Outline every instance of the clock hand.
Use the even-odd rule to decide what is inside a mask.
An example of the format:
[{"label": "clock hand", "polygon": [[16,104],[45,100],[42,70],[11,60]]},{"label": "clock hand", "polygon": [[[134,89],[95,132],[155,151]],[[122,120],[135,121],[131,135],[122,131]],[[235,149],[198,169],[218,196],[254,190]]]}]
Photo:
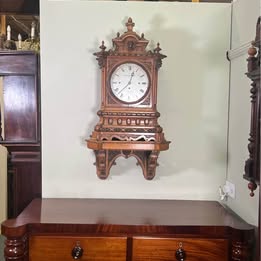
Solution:
[{"label": "clock hand", "polygon": [[131,77],[129,81],[130,85],[132,80],[132,79],[134,75],[134,70],[131,75]]},{"label": "clock hand", "polygon": [[134,72],[132,72],[131,77],[126,86],[125,86],[117,93],[119,94],[128,86],[131,84],[131,81],[134,75]]}]

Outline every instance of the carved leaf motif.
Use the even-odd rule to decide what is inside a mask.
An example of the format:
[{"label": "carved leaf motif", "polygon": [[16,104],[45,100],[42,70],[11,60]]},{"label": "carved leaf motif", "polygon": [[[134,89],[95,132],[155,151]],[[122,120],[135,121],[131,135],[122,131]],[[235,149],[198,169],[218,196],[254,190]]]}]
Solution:
[{"label": "carved leaf motif", "polygon": [[108,59],[108,68],[112,68],[118,61],[114,60]]},{"label": "carved leaf motif", "polygon": [[109,152],[108,161],[111,162],[114,157],[115,159],[115,155],[116,157],[119,153],[119,151],[110,150]]},{"label": "carved leaf motif", "polygon": [[106,151],[104,150],[98,150],[100,151],[95,151],[96,157],[96,162],[97,174],[98,174],[100,178],[104,179],[107,177],[107,173],[106,170],[107,172],[106,161]]},{"label": "carved leaf motif", "polygon": [[110,95],[107,95],[108,104],[113,104],[111,105],[117,104],[114,99],[112,99]]},{"label": "carved leaf motif", "polygon": [[140,104],[143,105],[150,105],[150,95]]}]

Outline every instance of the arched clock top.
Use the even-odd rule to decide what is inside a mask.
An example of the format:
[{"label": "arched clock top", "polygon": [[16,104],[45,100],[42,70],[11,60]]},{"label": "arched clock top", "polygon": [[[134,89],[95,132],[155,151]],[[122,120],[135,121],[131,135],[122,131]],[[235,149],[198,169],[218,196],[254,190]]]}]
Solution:
[{"label": "arched clock top", "polygon": [[156,70],[160,68],[162,64],[162,59],[166,58],[166,55],[160,53],[161,49],[159,43],[157,43],[157,47],[153,50],[146,50],[147,46],[148,46],[149,40],[145,39],[144,34],[139,35],[132,30],[135,25],[131,18],[130,17],[126,23],[127,31],[121,35],[118,31],[116,38],[112,39],[113,47],[107,51],[105,51],[106,48],[103,40],[100,47],[101,51],[94,53],[99,64],[100,68],[104,68],[107,56],[128,56],[151,57],[155,60],[155,64]]}]

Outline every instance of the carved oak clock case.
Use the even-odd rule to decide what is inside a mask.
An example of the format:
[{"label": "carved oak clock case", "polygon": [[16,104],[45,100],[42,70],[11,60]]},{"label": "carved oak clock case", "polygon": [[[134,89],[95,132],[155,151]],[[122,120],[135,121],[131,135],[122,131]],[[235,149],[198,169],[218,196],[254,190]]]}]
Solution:
[{"label": "carved oak clock case", "polygon": [[112,39],[113,44],[113,48],[107,51],[103,41],[100,47],[101,51],[94,53],[100,67],[102,76],[101,107],[97,113],[99,117],[99,121],[96,125],[90,137],[87,141],[87,147],[94,150],[96,161],[97,174],[99,178],[104,179],[108,177],[110,170],[116,159],[120,156],[127,158],[132,156],[136,158],[142,169],[145,179],[153,179],[156,169],[158,156],[160,151],[167,150],[170,142],[165,140],[163,129],[158,123],[158,119],[160,115],[157,109],[157,93],[158,71],[162,64],[162,59],[167,57],[160,53],[159,43],[154,50],[146,50],[149,41],[144,38],[144,33],[140,36],[133,30],[134,24],[130,17],[126,23],[127,31],[121,35],[118,33],[116,38]]}]

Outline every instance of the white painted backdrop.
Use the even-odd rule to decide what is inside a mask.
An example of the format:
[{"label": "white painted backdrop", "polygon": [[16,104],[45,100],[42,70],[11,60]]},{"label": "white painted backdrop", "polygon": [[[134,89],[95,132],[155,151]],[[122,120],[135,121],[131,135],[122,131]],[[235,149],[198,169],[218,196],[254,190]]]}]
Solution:
[{"label": "white painted backdrop", "polygon": [[[41,27],[41,77],[42,99],[42,137],[43,171],[43,197],[91,197],[114,198],[216,199],[218,199],[218,187],[223,184],[226,178],[229,66],[225,54],[229,48],[230,32],[230,4],[212,4],[156,2],[82,1],[78,0],[68,1],[52,1],[42,0],[40,9]],[[85,140],[90,134],[98,119],[96,112],[99,108],[100,94],[100,70],[92,53],[98,51],[101,41],[104,40],[107,47],[111,48],[111,38],[125,31],[125,21],[131,16],[136,24],[135,29],[139,34],[144,33],[146,38],[152,41],[148,46],[153,49],[157,41],[161,43],[162,52],[168,56],[159,72],[158,109],[161,114],[160,123],[164,130],[166,138],[171,141],[170,149],[160,154],[156,177],[151,182],[144,179],[140,168],[136,166],[134,159],[117,159],[117,166],[112,167],[110,177],[106,180],[97,179],[93,152],[86,147]]]}]

